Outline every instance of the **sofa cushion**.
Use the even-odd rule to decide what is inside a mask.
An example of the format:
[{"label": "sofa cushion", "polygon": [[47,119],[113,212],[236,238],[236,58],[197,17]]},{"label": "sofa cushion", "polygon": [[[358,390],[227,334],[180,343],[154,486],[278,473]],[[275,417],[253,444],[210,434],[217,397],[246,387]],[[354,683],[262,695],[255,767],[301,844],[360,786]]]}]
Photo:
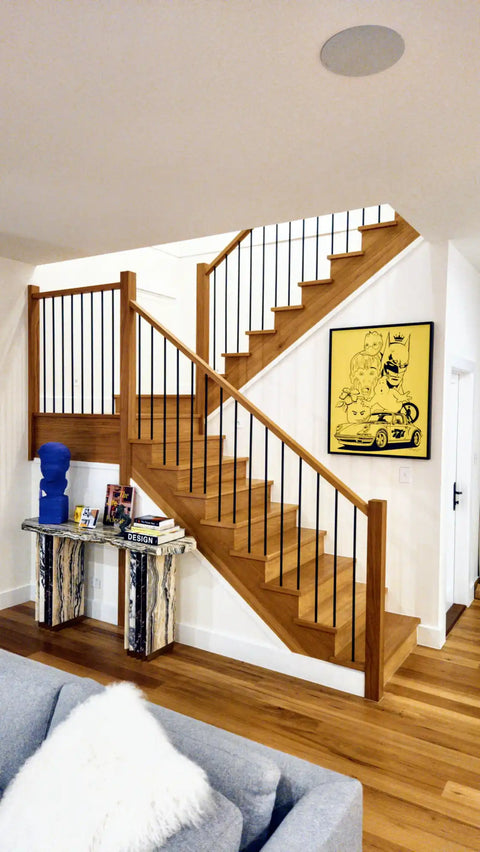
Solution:
[{"label": "sofa cushion", "polygon": [[35,752],[45,737],[61,685],[71,676],[52,668],[4,651],[0,651],[0,706],[2,710],[0,717],[0,787],[5,788],[28,757]]},{"label": "sofa cushion", "polygon": [[217,791],[213,791],[214,808],[198,826],[191,826],[185,827],[178,832],[161,847],[162,852],[221,852],[239,852],[243,823],[241,813],[236,806]]},{"label": "sofa cushion", "polygon": [[22,852],[65,852],[81,852],[94,846],[104,852],[150,852],[185,825],[199,825],[202,819],[208,820],[212,804],[211,790],[203,770],[173,748],[160,725],[148,711],[139,691],[131,684],[123,683],[108,687],[79,705],[27,761],[7,790],[0,804],[0,836],[6,848]]},{"label": "sofa cushion", "polygon": [[149,709],[162,723],[172,742],[180,751],[205,769],[212,787],[218,790],[239,808],[243,819],[243,829],[240,849],[251,852],[261,849],[267,839],[281,771],[270,758],[259,753],[255,743],[237,737],[213,726],[198,721],[162,707],[150,704]]},{"label": "sofa cushion", "polygon": [[60,689],[55,707],[50,722],[48,732],[48,737],[55,730],[57,726],[67,718],[70,713],[76,706],[84,701],[91,695],[99,693],[103,691],[105,687],[92,680],[85,678],[79,678],[73,682],[64,684]]}]

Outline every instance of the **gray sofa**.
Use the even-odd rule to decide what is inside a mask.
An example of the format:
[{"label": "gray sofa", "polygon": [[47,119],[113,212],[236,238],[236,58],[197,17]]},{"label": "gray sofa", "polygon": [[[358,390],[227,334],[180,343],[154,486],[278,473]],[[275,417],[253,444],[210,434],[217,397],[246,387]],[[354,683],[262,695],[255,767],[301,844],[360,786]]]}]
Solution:
[{"label": "gray sofa", "polygon": [[[357,781],[150,703],[149,710],[161,723],[175,747],[204,768],[214,789],[215,809],[198,827],[183,828],[161,848],[167,852],[266,852],[359,852],[362,848],[362,788]],[[75,676],[0,649],[0,797],[20,767],[56,726],[66,718],[73,707],[104,687],[92,680]]]}]

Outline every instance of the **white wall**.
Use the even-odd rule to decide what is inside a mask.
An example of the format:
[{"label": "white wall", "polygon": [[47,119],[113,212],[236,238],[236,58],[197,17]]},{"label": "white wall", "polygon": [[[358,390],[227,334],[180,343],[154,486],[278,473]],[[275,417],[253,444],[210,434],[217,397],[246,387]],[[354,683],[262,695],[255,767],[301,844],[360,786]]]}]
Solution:
[{"label": "white wall", "polygon": [[[454,558],[449,545],[453,522],[457,525],[457,536],[461,537],[455,575],[455,602],[468,605],[473,598],[474,583],[478,573],[478,547],[480,480],[480,434],[477,426],[480,415],[480,274],[460,253],[454,245],[450,243],[448,253],[447,309],[445,345],[445,385],[446,391],[443,415],[444,440],[442,496],[441,553],[439,578],[439,613],[445,612],[445,585],[446,575],[451,566],[446,563]],[[460,392],[462,396],[462,422],[458,424],[463,445],[459,454],[457,469],[458,487],[463,493],[454,519],[452,511],[452,484],[455,477],[456,458],[454,438],[458,423],[452,424],[452,408],[447,392],[453,370],[460,375]]]},{"label": "white wall", "polygon": [[30,544],[28,534],[20,530],[21,520],[31,515],[31,470],[28,461],[27,428],[27,286],[31,281],[35,267],[0,257],[0,277],[2,296],[2,310],[0,316],[0,397],[2,411],[0,421],[0,469],[1,477],[0,500],[0,609],[27,600],[29,596],[30,568]]}]

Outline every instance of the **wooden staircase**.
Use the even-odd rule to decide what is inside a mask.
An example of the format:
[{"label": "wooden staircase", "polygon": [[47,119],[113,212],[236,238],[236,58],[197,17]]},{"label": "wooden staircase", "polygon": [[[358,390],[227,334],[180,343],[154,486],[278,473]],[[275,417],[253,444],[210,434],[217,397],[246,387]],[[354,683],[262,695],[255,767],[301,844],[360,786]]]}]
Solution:
[{"label": "wooden staircase", "polygon": [[[419,236],[418,232],[396,213],[395,220],[362,226],[358,229],[362,235],[362,250],[330,255],[330,277],[322,280],[300,281],[298,285],[301,289],[301,303],[271,308],[275,318],[273,329],[247,331],[249,346],[247,351],[222,353],[225,360],[224,376],[235,388],[240,388],[302,336],[395,257]],[[208,362],[208,332],[205,328],[209,314],[202,309],[202,296],[206,291],[209,276],[217,264],[218,259],[209,266],[199,264],[199,281],[203,281],[197,292],[199,302],[198,317],[203,327],[197,331],[197,340],[201,345],[198,353]],[[209,382],[209,411],[214,410],[218,403],[218,395],[214,383]],[[224,252],[218,258],[224,259]]]},{"label": "wooden staircase", "polygon": [[[167,440],[136,439],[131,442],[132,460],[132,476],[153,501],[170,514],[196,538],[199,549],[292,651],[361,670],[365,663],[365,633],[366,587],[364,583],[355,582],[355,624],[351,615],[354,590],[352,557],[337,556],[336,604],[335,625],[333,614],[333,555],[324,551],[325,530],[317,537],[315,530],[297,527],[297,505],[274,503],[271,498],[272,481],[252,480],[249,488],[246,457],[226,457],[223,452],[224,436],[208,434],[207,439],[207,463],[205,468],[205,436],[201,434],[202,417],[196,414],[191,418],[191,399],[184,397],[179,408],[178,428],[179,440],[177,449],[176,396],[167,398]],[[418,619],[385,613],[385,678],[390,677],[415,644]],[[163,399],[154,398],[153,418],[163,418]],[[219,516],[220,467],[221,471],[221,520]],[[249,490],[251,494],[250,526],[248,522]],[[264,544],[265,524],[268,536]],[[233,520],[234,496],[236,516]],[[192,448],[189,439],[193,432]]]}]

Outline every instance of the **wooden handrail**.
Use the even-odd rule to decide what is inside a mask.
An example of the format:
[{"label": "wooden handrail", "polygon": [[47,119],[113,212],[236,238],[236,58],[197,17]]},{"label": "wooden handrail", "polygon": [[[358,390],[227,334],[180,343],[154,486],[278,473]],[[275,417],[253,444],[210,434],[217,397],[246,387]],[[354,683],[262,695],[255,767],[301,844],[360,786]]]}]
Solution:
[{"label": "wooden handrail", "polygon": [[116,290],[120,290],[121,286],[121,282],[114,282],[105,284],[87,286],[71,288],[67,288],[60,290],[43,291],[31,292],[30,298],[36,300],[44,299],[53,297],[70,296],[88,293]]},{"label": "wooden handrail", "polygon": [[208,276],[232,251],[252,232],[252,229],[248,229],[240,232],[220,253],[209,265],[206,265],[205,272]]},{"label": "wooden handrail", "polygon": [[310,453],[293,439],[251,402],[238,390],[220,375],[215,372],[207,363],[164,327],[135,301],[131,299],[130,307],[168,340],[188,358],[192,361],[232,398],[236,400],[272,433],[301,458],[351,503],[357,507],[363,514],[368,515],[368,504],[325,467]]}]

